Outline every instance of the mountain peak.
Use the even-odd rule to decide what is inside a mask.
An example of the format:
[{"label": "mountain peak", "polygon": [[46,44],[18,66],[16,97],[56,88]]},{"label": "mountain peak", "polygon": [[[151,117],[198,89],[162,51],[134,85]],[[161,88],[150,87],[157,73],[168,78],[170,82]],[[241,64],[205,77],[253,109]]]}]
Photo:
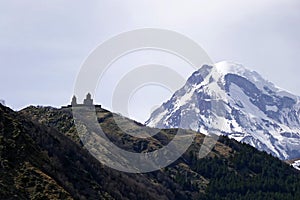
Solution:
[{"label": "mountain peak", "polygon": [[218,72],[224,75],[229,73],[238,74],[242,74],[250,70],[248,70],[241,64],[235,62],[229,61],[222,61],[217,63],[216,62],[215,66]]},{"label": "mountain peak", "polygon": [[257,72],[249,70],[240,64],[228,61],[223,61],[211,66],[205,65],[191,75],[185,85],[173,95],[171,99],[166,102],[159,108],[153,112],[150,118],[146,123],[151,126],[159,128],[176,128],[191,129],[203,133],[208,134],[213,131],[219,134],[226,135],[239,141],[247,143],[259,149],[272,154],[282,159],[292,159],[300,157],[300,106],[299,97],[296,96],[279,88],[272,83],[260,76]]},{"label": "mountain peak", "polygon": [[263,83],[269,82],[262,78],[260,74],[255,71],[251,70],[247,68],[241,64],[236,62],[230,61],[223,61],[219,62],[214,65],[216,68],[217,72],[224,76],[228,74],[235,74],[243,77],[248,79],[253,82],[265,82]]}]

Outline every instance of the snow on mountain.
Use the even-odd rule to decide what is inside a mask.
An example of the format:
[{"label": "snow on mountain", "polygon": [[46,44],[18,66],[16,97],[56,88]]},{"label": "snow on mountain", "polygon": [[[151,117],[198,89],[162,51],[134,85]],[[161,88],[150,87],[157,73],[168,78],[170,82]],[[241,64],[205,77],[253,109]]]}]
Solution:
[{"label": "snow on mountain", "polygon": [[300,108],[299,97],[281,89],[270,82],[261,77],[257,72],[248,70],[240,64],[225,61],[218,63],[213,66],[205,65],[191,75],[184,86],[173,94],[170,100],[164,103],[157,109],[152,114],[146,124],[153,127],[162,128],[178,128],[192,129],[206,134],[213,133],[226,135],[239,141],[247,143],[259,149],[272,154],[284,160],[291,159],[300,158],[300,120],[299,122]]},{"label": "snow on mountain", "polygon": [[5,101],[1,99],[0,100],[0,104],[1,104],[5,106]]},{"label": "snow on mountain", "polygon": [[294,161],[291,165],[295,168],[299,170],[300,170],[300,160],[295,160],[297,161]]}]

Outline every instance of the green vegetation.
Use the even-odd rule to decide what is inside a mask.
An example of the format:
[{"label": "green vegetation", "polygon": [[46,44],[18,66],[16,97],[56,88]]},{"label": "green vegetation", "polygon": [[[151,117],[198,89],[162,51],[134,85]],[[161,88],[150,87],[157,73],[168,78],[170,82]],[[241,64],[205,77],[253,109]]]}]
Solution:
[{"label": "green vegetation", "polygon": [[209,179],[210,183],[207,188],[206,193],[207,199],[276,199],[280,200],[285,199],[300,199],[300,177],[299,172],[281,161],[271,156],[264,152],[259,152],[255,149],[247,145],[238,145],[226,138],[220,138],[222,142],[227,144],[236,152],[227,159],[219,157],[210,158],[210,157],[199,160],[193,161],[193,169],[198,173]]},{"label": "green vegetation", "polygon": [[[151,173],[143,174],[132,174],[124,173],[108,168],[97,161],[82,145],[77,134],[70,109],[56,109],[48,107],[29,107],[17,113],[0,105],[0,199],[258,199],[300,199],[300,173],[285,163],[263,152],[260,152],[246,144],[242,144],[222,136],[212,151],[203,159],[196,158],[204,138],[202,134],[197,134],[195,141],[186,153],[174,163],[168,167]],[[99,108],[97,115],[100,125],[109,138],[117,145],[129,151],[138,152],[153,151],[168,143],[176,133],[176,129],[161,130],[154,138],[140,139],[125,134],[116,124],[110,112]],[[124,129],[137,132],[142,125],[131,120],[117,116]],[[86,131],[92,131],[89,127],[82,124],[82,128]]]}]

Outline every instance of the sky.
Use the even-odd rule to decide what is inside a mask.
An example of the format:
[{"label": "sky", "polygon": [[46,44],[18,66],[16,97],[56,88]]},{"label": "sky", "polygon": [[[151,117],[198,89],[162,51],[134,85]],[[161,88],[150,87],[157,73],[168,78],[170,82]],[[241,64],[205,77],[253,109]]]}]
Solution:
[{"label": "sky", "polygon": [[[73,94],[76,78],[84,61],[97,46],[114,36],[123,32],[143,28],[158,28],[172,30],[187,36],[199,44],[207,53],[214,62],[226,60],[237,62],[259,73],[264,77],[278,86],[300,96],[299,62],[300,48],[299,36],[300,32],[300,0],[257,0],[251,1],[229,0],[225,1],[209,0],[189,0],[185,1],[169,0],[160,1],[156,0],[99,0],[95,1],[63,0],[40,1],[36,0],[1,0],[0,5],[0,68],[1,72],[0,87],[0,99],[4,99],[7,105],[16,110],[21,109],[29,105],[48,105],[57,107],[68,104]],[[138,91],[132,97],[128,105],[130,116],[139,121],[145,121],[153,109],[169,98],[172,92],[160,87],[150,86],[148,93],[145,88]],[[114,75],[112,71],[98,88],[94,96],[96,102],[111,110],[111,96],[115,81],[110,81]],[[167,55],[157,55],[153,52],[148,54],[136,54],[119,61],[115,66],[122,65],[125,70],[137,64],[149,63],[151,59],[158,60],[166,59]],[[194,70],[187,65],[182,73],[187,78]],[[173,58],[171,63],[176,69],[185,64]]]}]

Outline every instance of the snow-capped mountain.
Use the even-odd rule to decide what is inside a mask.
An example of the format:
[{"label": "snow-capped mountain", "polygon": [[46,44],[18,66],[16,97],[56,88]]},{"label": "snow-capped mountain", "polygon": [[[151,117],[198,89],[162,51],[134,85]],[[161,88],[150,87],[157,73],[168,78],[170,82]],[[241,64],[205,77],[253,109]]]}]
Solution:
[{"label": "snow-capped mountain", "polygon": [[206,134],[213,133],[226,135],[239,141],[247,143],[259,149],[272,154],[284,160],[291,159],[300,158],[300,120],[299,122],[300,108],[299,97],[289,93],[277,87],[270,82],[262,78],[257,72],[248,70],[241,65],[231,62],[220,62],[213,66],[205,65],[191,75],[184,86],[173,94],[170,100],[164,103],[157,109],[152,114],[146,124],[153,127],[162,128],[177,128],[192,129]]}]

